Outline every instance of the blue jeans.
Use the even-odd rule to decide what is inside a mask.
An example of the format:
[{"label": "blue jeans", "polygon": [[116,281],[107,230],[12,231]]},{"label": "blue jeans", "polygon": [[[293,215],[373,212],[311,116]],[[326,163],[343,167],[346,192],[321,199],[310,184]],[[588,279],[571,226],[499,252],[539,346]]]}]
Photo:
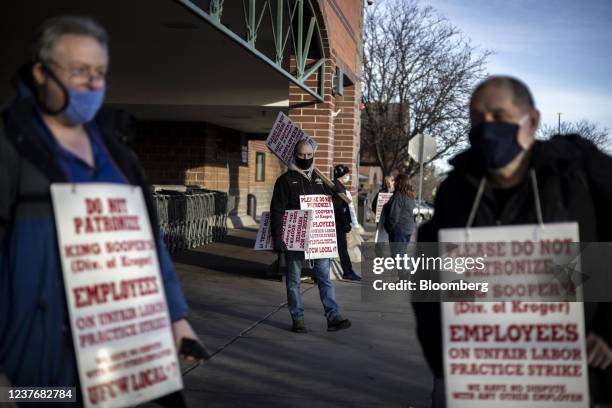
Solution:
[{"label": "blue jeans", "polygon": [[[287,267],[286,283],[288,306],[291,316],[293,320],[300,320],[304,319],[304,308],[301,300],[300,283],[302,265],[304,258],[304,252],[296,251],[285,251]],[[314,267],[314,273],[318,286],[320,298],[324,308],[325,313],[325,317],[329,320],[338,315],[338,306],[335,299],[335,290],[330,279],[330,259],[313,259]]]}]

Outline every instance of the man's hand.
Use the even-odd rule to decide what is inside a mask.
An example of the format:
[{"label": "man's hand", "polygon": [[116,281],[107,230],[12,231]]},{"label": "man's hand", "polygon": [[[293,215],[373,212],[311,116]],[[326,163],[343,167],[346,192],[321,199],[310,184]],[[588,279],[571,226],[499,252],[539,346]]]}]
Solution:
[{"label": "man's hand", "polygon": [[288,251],[288,249],[286,245],[282,239],[280,240],[275,240],[274,243],[274,251],[278,253],[283,253]]},{"label": "man's hand", "polygon": [[[200,343],[200,342],[197,336],[186,319],[182,319],[172,323],[172,329],[177,350],[180,353],[181,344],[183,339],[189,339],[194,340]],[[201,364],[203,361],[203,359],[199,359],[197,360],[191,356],[182,355],[187,362],[197,362]]]},{"label": "man's hand", "polygon": [[590,366],[595,368],[599,368],[603,370],[607,369],[612,363],[612,348],[599,336],[591,332],[587,337],[587,353],[588,357],[587,361]]}]

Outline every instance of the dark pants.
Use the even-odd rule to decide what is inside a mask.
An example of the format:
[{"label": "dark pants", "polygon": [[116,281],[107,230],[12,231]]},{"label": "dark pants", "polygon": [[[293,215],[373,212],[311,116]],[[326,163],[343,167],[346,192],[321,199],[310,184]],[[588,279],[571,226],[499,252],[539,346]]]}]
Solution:
[{"label": "dark pants", "polygon": [[348,247],[347,242],[346,233],[340,232],[338,230],[337,235],[338,252],[343,272],[343,275],[347,275],[353,273],[354,273],[351,262],[350,257],[348,253]]},{"label": "dark pants", "polygon": [[397,254],[402,254],[406,253],[408,246],[409,241],[410,243],[411,234],[408,233],[399,229],[395,229],[389,233],[389,241],[392,255],[394,256]]},{"label": "dark pants", "polygon": [[[407,251],[411,236],[411,234],[398,228],[397,228],[389,233],[389,241],[391,254],[394,258],[397,255],[404,255]],[[399,279],[404,279],[408,277],[408,273],[406,271],[402,270],[398,271],[398,275]]]},{"label": "dark pants", "polygon": [[397,228],[390,232],[389,233],[389,242],[397,242],[406,243],[410,242],[411,234],[411,233],[405,230],[399,229],[401,228]]},{"label": "dark pants", "polygon": [[591,394],[591,404],[597,403],[598,404],[612,404],[612,392],[610,389],[610,384],[612,384],[612,365],[605,370],[597,369],[589,367],[588,373],[589,383]]}]

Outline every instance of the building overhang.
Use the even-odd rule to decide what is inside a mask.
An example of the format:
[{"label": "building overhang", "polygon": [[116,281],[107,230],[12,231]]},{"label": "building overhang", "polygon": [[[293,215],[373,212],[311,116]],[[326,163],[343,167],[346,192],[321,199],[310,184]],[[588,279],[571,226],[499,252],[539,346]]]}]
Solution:
[{"label": "building overhang", "polygon": [[[202,121],[254,134],[268,132],[279,110],[287,112],[289,85],[287,75],[279,73],[278,66],[274,66],[199,15],[182,6],[175,0],[150,1],[146,0],[119,1],[115,0],[56,0],[49,2],[34,0],[24,0],[4,5],[0,18],[1,42],[0,51],[0,100],[5,103],[12,96],[9,79],[28,56],[29,42],[37,26],[48,17],[64,14],[75,14],[91,16],[100,22],[110,33],[110,68],[106,103],[127,109],[139,119],[154,120]],[[225,2],[223,24],[238,36],[238,16],[243,19],[242,1]],[[260,53],[274,56],[275,42],[271,34],[272,26],[263,27],[265,18],[257,32],[256,46]],[[287,63],[286,56],[281,62],[281,66]],[[308,35],[308,28],[303,39]]]}]

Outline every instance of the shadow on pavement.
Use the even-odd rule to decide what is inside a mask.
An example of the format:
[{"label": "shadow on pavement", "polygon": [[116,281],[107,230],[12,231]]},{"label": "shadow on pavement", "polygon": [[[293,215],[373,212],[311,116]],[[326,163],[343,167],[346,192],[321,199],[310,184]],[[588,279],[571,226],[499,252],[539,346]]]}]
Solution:
[{"label": "shadow on pavement", "polygon": [[231,235],[229,235],[223,239],[222,243],[225,244],[231,245],[252,249],[254,245],[254,240],[248,237],[242,237]]},{"label": "shadow on pavement", "polygon": [[227,256],[213,254],[194,251],[185,251],[175,255],[173,260],[183,264],[215,270],[216,271],[255,278],[266,279],[266,273],[270,264],[234,258]]}]

